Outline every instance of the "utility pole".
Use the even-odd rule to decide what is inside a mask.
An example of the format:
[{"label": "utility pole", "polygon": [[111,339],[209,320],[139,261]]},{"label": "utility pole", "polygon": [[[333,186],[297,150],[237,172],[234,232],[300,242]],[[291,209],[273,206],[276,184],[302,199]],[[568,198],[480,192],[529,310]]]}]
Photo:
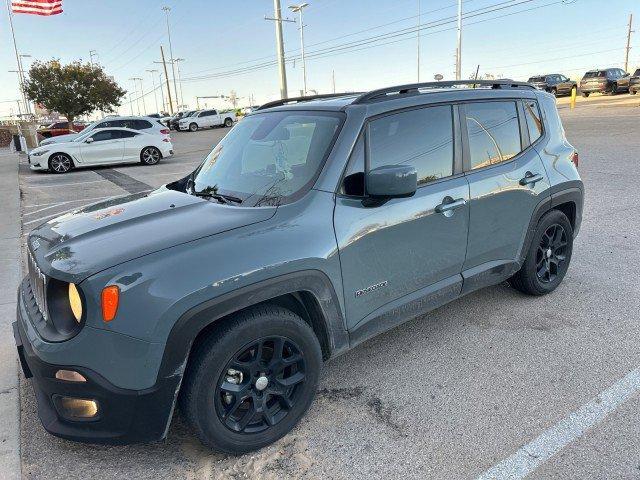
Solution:
[{"label": "utility pole", "polygon": [[170,110],[170,114],[173,115],[174,113],[173,104],[171,95],[171,91],[169,82],[169,78],[165,59],[163,47],[162,45],[160,46],[162,62],[164,70],[164,73],[166,81],[168,95],[168,99]]},{"label": "utility pole", "polygon": [[172,73],[176,103],[178,103],[178,92],[176,79],[175,62],[173,61],[174,57],[172,49],[172,45],[170,29],[169,18],[169,12],[171,11],[171,7],[165,6],[161,8],[166,13],[167,28],[169,47],[169,53],[171,61]]},{"label": "utility pole", "polygon": [[633,14],[629,14],[629,19],[627,41],[625,59],[625,72],[628,72],[628,67],[629,55],[631,48],[631,35],[634,31],[632,30],[632,26]]},{"label": "utility pole", "polygon": [[335,78],[335,70],[332,70],[332,83],[333,93],[336,93]]},{"label": "utility pole", "polygon": [[417,82],[420,83],[420,41],[421,9],[421,0],[417,0],[417,8],[418,12],[417,19]]},{"label": "utility pole", "polygon": [[310,5],[307,3],[303,3],[301,4],[288,6],[291,11],[299,14],[300,28],[299,26],[301,41],[301,57],[303,72],[303,95],[307,95],[307,85],[306,62],[305,56],[304,37],[304,32],[303,13],[303,9]]},{"label": "utility pole", "polygon": [[178,103],[178,107],[183,106],[184,106],[183,87],[179,63],[185,61],[185,59],[183,58],[182,58],[173,59],[177,66],[178,81],[180,94],[180,102],[176,98],[176,103]]},{"label": "utility pole", "polygon": [[462,38],[462,0],[458,0],[457,26],[457,39],[456,62],[456,80],[461,80],[461,60]]},{"label": "utility pole", "polygon": [[154,95],[155,104],[156,112],[159,113],[160,111],[158,104],[157,94],[155,80],[155,73],[159,71],[155,69],[149,69],[151,70],[146,70],[146,72],[150,73],[152,78],[152,83]]},{"label": "utility pole", "polygon": [[283,19],[281,16],[281,11],[280,0],[274,0],[274,16],[273,18],[265,16],[265,20],[270,20],[275,22],[276,42],[278,61],[281,99],[288,98],[285,60],[284,55],[284,44],[282,30],[282,22],[290,22],[295,23],[295,21],[287,19]]}]

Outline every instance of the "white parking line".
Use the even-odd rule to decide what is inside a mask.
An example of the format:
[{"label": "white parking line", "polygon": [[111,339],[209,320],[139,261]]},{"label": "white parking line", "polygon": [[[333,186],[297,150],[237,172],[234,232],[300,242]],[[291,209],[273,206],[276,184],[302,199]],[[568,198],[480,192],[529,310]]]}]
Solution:
[{"label": "white parking line", "polygon": [[477,480],[502,479],[522,479],[538,468],[567,445],[582,436],[591,428],[602,422],[605,418],[623,403],[640,390],[640,367],[633,370],[615,384],[547,430],[509,457],[488,470],[480,476]]},{"label": "white parking line", "polygon": [[60,187],[80,185],[85,185],[90,183],[109,182],[105,179],[101,179],[99,180],[94,180],[81,182],[69,183],[42,184],[27,182],[30,188],[37,188]]}]

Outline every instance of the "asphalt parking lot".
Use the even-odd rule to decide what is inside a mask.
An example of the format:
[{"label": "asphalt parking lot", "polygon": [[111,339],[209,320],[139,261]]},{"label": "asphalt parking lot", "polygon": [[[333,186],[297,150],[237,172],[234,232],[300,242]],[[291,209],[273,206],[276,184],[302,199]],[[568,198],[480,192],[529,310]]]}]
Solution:
[{"label": "asphalt parking lot", "polygon": [[[252,455],[231,457],[215,454],[202,447],[177,414],[165,443],[119,447],[91,446],[66,441],[47,435],[38,421],[31,385],[21,378],[21,452],[24,478],[275,478],[476,478],[538,439],[548,448],[565,445],[547,461],[539,461],[530,478],[640,478],[640,428],[638,388],[632,388],[596,421],[573,431],[570,443],[565,430],[554,430],[585,405],[607,402],[610,398],[598,397],[640,366],[639,333],[640,292],[637,276],[640,266],[640,221],[636,212],[639,202],[640,107],[620,101],[602,99],[570,111],[562,101],[561,111],[568,139],[580,151],[580,169],[587,191],[582,229],[576,241],[571,267],[562,285],[552,294],[542,298],[526,297],[504,285],[482,290],[375,338],[327,364],[315,403],[295,431],[274,445]],[[172,133],[176,155],[152,167],[138,165],[75,171],[59,176],[29,171],[24,159],[20,168],[23,235],[48,218],[104,198],[154,188],[188,173],[227,130],[216,129],[192,133]],[[538,449],[528,452],[535,463]]]}]

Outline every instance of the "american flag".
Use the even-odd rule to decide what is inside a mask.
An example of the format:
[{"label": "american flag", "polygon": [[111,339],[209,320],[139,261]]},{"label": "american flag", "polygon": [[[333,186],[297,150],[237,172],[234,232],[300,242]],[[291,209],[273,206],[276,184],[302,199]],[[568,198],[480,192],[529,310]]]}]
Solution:
[{"label": "american flag", "polygon": [[63,12],[62,5],[62,0],[12,0],[11,3],[12,13],[18,13],[31,14],[45,16],[55,15]]}]

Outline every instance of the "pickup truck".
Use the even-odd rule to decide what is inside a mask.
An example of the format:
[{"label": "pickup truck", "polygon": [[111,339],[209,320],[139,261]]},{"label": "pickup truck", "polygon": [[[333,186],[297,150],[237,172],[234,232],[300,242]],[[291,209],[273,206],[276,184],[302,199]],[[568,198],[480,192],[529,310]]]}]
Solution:
[{"label": "pickup truck", "polygon": [[207,110],[203,110],[188,117],[180,119],[178,123],[178,131],[188,130],[194,132],[202,128],[222,126],[231,127],[236,120],[235,112],[231,111],[223,113],[220,113],[216,110],[211,109]]}]

